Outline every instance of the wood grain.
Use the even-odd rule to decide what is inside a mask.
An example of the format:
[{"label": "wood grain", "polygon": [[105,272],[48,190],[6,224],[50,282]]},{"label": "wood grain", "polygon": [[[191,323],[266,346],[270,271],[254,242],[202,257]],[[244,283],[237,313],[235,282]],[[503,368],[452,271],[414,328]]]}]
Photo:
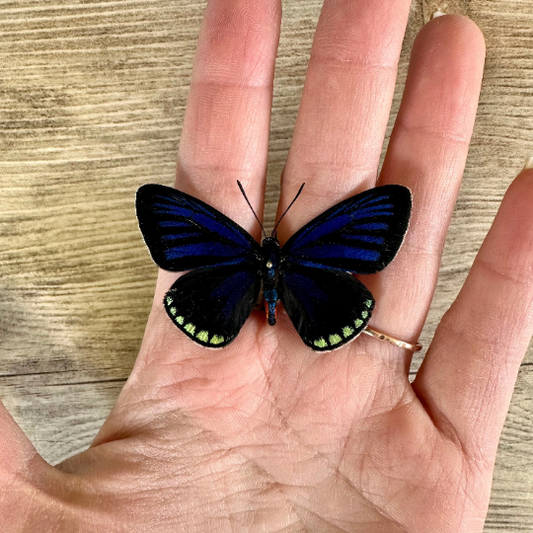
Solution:
[{"label": "wood grain", "polygon": [[[134,217],[133,193],[143,182],[173,183],[177,149],[194,51],[204,3],[196,0],[123,0],[119,1],[21,0],[2,2],[0,26],[0,336],[0,396],[45,458],[54,463],[86,447],[107,415],[134,362],[150,305],[156,272],[145,251]],[[444,2],[419,0],[413,2],[388,133],[398,108],[414,36],[436,9],[464,13],[474,19],[485,33],[488,51],[484,85],[464,182],[446,244],[439,283],[422,340],[427,346],[438,320],[457,294],[507,187],[533,149],[533,0],[465,0]],[[533,354],[530,350],[521,368],[499,450],[486,532],[533,532]],[[302,89],[312,37],[321,5],[319,0],[286,0],[277,66],[270,146],[267,200],[267,223],[272,224],[278,192],[277,183],[286,158]]]}]

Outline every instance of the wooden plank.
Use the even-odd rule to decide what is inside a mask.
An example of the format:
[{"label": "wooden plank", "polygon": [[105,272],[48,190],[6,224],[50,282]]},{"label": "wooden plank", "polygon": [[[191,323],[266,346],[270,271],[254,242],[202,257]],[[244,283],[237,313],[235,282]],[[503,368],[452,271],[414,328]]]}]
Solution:
[{"label": "wooden plank", "polygon": [[[193,56],[204,3],[196,0],[131,0],[90,2],[17,0],[2,2],[0,66],[0,391],[9,409],[47,459],[54,463],[86,447],[109,411],[134,362],[150,306],[156,271],[146,253],[134,219],[132,192],[146,181],[172,184]],[[464,13],[475,19],[485,33],[488,51],[484,85],[465,178],[444,251],[442,272],[422,340],[427,346],[438,321],[459,290],[507,186],[532,152],[533,0],[462,0],[441,2],[418,0],[412,6],[388,134],[398,108],[414,36],[436,9]],[[522,367],[499,449],[490,510],[485,532],[533,531],[533,442],[532,433],[533,353],[530,349]],[[319,0],[286,1],[277,66],[271,132],[266,213],[268,226],[273,223],[278,192],[277,183],[287,155],[304,79],[312,36],[321,5]]]}]

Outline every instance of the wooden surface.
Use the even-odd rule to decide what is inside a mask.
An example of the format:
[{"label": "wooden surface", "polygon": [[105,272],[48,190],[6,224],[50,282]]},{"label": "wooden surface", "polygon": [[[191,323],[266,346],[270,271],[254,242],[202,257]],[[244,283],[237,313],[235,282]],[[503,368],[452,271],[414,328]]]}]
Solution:
[{"label": "wooden surface", "polygon": [[[0,13],[0,396],[45,458],[54,463],[86,447],[108,413],[133,364],[142,337],[156,275],[137,229],[133,207],[134,190],[146,181],[171,184],[193,56],[204,3],[197,0],[109,0],[80,2],[73,0],[3,0]],[[460,0],[439,2],[415,0],[405,42],[391,124],[397,111],[413,37],[436,9],[466,13],[484,30],[488,51],[484,86],[463,186],[447,241],[438,288],[422,341],[427,345],[438,320],[457,294],[508,184],[533,152],[533,0]],[[533,353],[531,349],[522,365],[499,450],[486,532],[533,532]],[[277,181],[286,158],[303,82],[310,45],[321,4],[319,0],[286,0],[277,70],[269,159],[268,220],[272,220],[277,193]]]}]

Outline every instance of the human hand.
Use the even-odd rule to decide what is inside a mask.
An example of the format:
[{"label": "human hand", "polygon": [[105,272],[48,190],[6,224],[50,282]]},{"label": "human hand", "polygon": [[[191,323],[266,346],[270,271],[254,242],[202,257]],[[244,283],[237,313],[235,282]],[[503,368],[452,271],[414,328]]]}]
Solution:
[{"label": "human hand", "polygon": [[[481,532],[488,502],[495,451],[519,364],[532,333],[532,197],[531,172],[524,172],[513,184],[460,296],[442,321],[414,383],[408,383],[409,353],[364,336],[334,352],[318,354],[306,348],[283,312],[275,328],[268,327],[262,312],[249,318],[235,342],[221,351],[208,351],[191,342],[171,324],[160,303],[176,275],[160,272],[153,308],[136,365],[111,414],[90,449],[53,468],[44,462],[4,410],[0,411],[2,426],[0,531],[90,531],[246,531]],[[386,271],[363,279],[377,301],[370,325],[413,343],[419,336],[435,286],[442,245],[461,178],[474,119],[485,54],[481,32],[467,19],[449,16],[434,20],[423,29],[415,44],[406,92],[378,183],[406,184],[414,193],[412,224],[401,252]],[[299,116],[283,179],[281,205],[286,205],[304,180],[307,188],[279,230],[282,241],[307,221],[349,195],[374,185],[395,81],[396,66],[409,9],[407,1],[328,0],[316,36]],[[273,69],[279,29],[279,3],[272,0],[210,0],[202,30],[179,154],[177,188],[206,200],[249,230],[258,229],[234,182],[241,179],[254,206],[262,205],[267,155]]]}]

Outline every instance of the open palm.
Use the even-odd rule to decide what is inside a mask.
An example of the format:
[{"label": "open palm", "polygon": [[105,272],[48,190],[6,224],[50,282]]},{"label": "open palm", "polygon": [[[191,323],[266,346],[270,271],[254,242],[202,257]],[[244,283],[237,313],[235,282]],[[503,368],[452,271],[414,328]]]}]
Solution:
[{"label": "open palm", "polygon": [[[143,344],[134,369],[111,414],[89,450],[53,468],[44,462],[4,410],[0,411],[3,430],[0,472],[5,490],[0,493],[1,531],[256,532],[482,532],[487,508],[496,447],[520,361],[532,335],[533,215],[533,174],[525,172],[511,186],[494,225],[456,302],[444,317],[413,385],[407,380],[411,353],[365,336],[333,352],[315,353],[303,344],[283,310],[274,329],[267,324],[263,313],[254,312],[230,347],[216,351],[197,346],[174,327],[162,307],[163,296],[177,276],[161,271]],[[435,286],[445,234],[460,183],[474,120],[484,61],[484,41],[477,27],[465,18],[450,16],[435,19],[422,30],[415,44],[404,98],[379,179],[377,170],[395,83],[396,68],[409,9],[408,0],[326,0],[315,38],[300,111],[282,182],[281,208],[285,207],[304,180],[307,187],[278,230],[281,241],[334,203],[377,184],[399,183],[413,190],[413,217],[406,241],[394,262],[382,273],[362,279],[377,300],[371,326],[413,343],[421,331]],[[280,4],[279,0],[209,0],[201,34],[179,154],[177,187],[213,205],[259,237],[257,226],[235,183],[241,179],[254,207],[263,205],[274,63],[279,33]]]}]

